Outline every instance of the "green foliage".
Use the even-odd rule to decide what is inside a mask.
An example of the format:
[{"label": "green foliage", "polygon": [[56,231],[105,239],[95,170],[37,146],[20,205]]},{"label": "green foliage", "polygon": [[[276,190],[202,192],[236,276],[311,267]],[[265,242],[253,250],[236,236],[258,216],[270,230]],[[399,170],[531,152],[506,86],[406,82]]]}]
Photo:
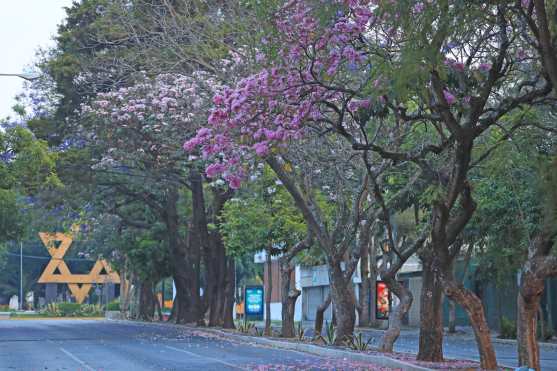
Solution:
[{"label": "green foliage", "polygon": [[104,315],[103,307],[99,304],[85,304],[62,302],[64,303],[49,303],[41,313],[42,314],[47,316],[58,317],[98,317]]},{"label": "green foliage", "polygon": [[48,316],[56,317],[60,317],[64,315],[63,314],[58,303],[49,303],[45,308],[42,313]]},{"label": "green foliage", "polygon": [[119,300],[117,300],[110,302],[107,306],[107,311],[120,311],[120,304]]},{"label": "green foliage", "polygon": [[77,313],[78,316],[89,317],[96,317],[103,316],[104,312],[103,307],[99,304],[82,304],[79,309]]},{"label": "green foliage", "polygon": [[237,325],[237,330],[242,333],[247,334],[251,333],[256,326],[255,325],[253,322],[245,321],[240,321]]},{"label": "green foliage", "polygon": [[253,193],[247,193],[238,198],[234,198],[227,202],[221,215],[220,229],[228,252],[235,256],[240,256],[248,252],[254,252],[266,248],[271,244],[285,244],[287,248],[305,237],[306,227],[302,216],[292,203],[289,195],[267,168],[259,180],[251,184]]},{"label": "green foliage", "polygon": [[74,316],[78,313],[79,313],[81,306],[79,303],[74,303],[64,302],[58,304],[58,307],[63,316]]},{"label": "green foliage", "polygon": [[355,334],[350,337],[346,342],[349,347],[353,350],[360,351],[364,351],[368,350],[370,343],[374,340],[371,338],[365,340],[362,333],[361,332],[356,335]]},{"label": "green foliage", "polygon": [[333,345],[336,343],[337,339],[336,334],[336,330],[334,324],[331,322],[326,321],[325,327],[326,333],[325,331],[325,336],[321,335],[318,335],[318,338],[322,340],[326,345]]},{"label": "green foliage", "polygon": [[22,212],[23,206],[21,201],[24,196],[29,196],[46,189],[60,187],[61,183],[55,171],[56,159],[56,154],[50,151],[45,141],[36,139],[30,131],[20,126],[6,127],[0,124],[0,242],[19,239],[24,231],[24,225]]},{"label": "green foliage", "polygon": [[503,316],[500,323],[501,328],[499,337],[503,339],[516,339],[517,333],[517,329],[516,322],[513,321]]}]

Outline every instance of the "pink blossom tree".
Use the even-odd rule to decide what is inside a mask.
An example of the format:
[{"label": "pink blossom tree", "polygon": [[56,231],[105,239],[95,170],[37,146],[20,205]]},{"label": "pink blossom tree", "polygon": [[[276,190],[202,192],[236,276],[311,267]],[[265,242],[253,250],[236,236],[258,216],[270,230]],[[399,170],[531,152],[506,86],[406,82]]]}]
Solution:
[{"label": "pink blossom tree", "polygon": [[[474,212],[475,205],[468,173],[493,150],[477,145],[483,135],[503,126],[505,140],[521,126],[530,124],[526,116],[519,115],[520,119],[510,119],[511,115],[524,110],[530,105],[546,104],[551,87],[538,72],[539,61],[526,59],[531,45],[519,26],[512,27],[517,20],[515,9],[522,4],[497,3],[465,5],[458,2],[413,1],[406,3],[391,1],[348,0],[316,5],[312,1],[294,1],[286,2],[276,13],[276,40],[277,58],[270,57],[261,71],[248,77],[214,97],[215,106],[206,127],[184,145],[188,151],[200,145],[204,158],[214,158],[210,176],[222,175],[235,188],[249,169],[244,165],[255,158],[266,158],[280,175],[281,167],[274,159],[293,142],[315,133],[332,132],[346,139],[354,151],[361,153],[374,196],[382,210],[389,248],[399,255],[389,220],[392,211],[386,204],[378,182],[378,172],[370,158],[384,158],[386,166],[411,165],[420,179],[429,184],[429,196],[421,201],[420,206],[430,218],[431,260],[428,265],[447,297],[461,305],[468,314],[475,333],[483,369],[496,368],[496,361],[481,301],[476,295],[455,281],[450,268],[458,250],[454,242]],[[442,360],[440,308],[437,304],[433,318],[422,322],[422,330],[429,329],[430,341],[418,357],[425,360]],[[318,221],[306,210],[307,221],[322,245],[328,243]]]}]

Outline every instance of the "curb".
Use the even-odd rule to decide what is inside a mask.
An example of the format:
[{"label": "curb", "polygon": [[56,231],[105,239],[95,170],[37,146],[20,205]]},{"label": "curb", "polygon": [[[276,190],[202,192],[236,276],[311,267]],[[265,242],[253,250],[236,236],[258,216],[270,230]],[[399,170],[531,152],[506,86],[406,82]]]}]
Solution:
[{"label": "curb", "polygon": [[[513,339],[508,339],[492,338],[492,342],[496,343],[512,345],[516,346],[517,345],[517,341]],[[538,342],[540,348],[541,347],[545,347],[555,349],[557,349],[557,343],[542,342]]]},{"label": "curb", "polygon": [[297,351],[327,357],[331,357],[342,358],[353,361],[365,362],[369,362],[382,367],[387,367],[401,369],[405,371],[432,371],[432,369],[416,365],[399,360],[383,356],[379,356],[359,353],[344,350],[327,348],[316,345],[285,341],[242,335],[232,334],[222,330],[185,326],[184,327],[198,331],[210,333],[215,333],[226,337],[280,349]]}]

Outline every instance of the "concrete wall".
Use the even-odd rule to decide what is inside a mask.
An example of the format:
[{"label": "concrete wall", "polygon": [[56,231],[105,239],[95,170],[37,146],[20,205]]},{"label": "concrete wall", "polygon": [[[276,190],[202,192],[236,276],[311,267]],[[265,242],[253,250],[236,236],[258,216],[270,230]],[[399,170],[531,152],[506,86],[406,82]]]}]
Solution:
[{"label": "concrete wall", "polygon": [[[282,320],[282,307],[280,291],[280,272],[277,260],[272,262],[273,285],[271,299],[271,320]],[[302,295],[299,296],[296,302],[295,308],[294,319],[296,321],[302,321],[302,302],[303,292],[301,284],[301,271],[299,266],[296,266],[293,274],[293,278],[296,289],[302,291]],[[264,317],[265,319],[267,315],[265,310]]]}]

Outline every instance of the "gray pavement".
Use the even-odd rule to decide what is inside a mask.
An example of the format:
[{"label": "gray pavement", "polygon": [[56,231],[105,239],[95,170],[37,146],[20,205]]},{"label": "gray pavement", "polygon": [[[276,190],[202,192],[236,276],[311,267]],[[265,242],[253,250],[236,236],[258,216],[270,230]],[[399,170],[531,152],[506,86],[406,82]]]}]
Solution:
[{"label": "gray pavement", "polygon": [[148,324],[91,320],[0,320],[0,370],[88,370],[121,370],[125,371],[160,370],[310,370],[381,370],[372,365],[339,359],[315,356],[295,351],[279,350],[221,338],[186,328]]}]

